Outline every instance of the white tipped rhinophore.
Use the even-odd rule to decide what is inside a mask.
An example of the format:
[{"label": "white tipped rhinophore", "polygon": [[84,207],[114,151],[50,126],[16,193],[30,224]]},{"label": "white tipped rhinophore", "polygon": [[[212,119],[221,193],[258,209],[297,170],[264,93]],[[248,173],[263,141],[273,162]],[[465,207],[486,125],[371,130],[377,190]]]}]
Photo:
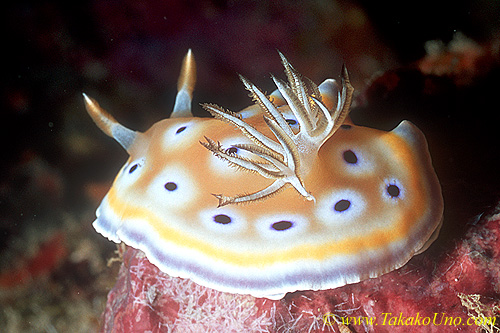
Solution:
[{"label": "white tipped rhinophore", "polygon": [[[116,119],[103,109],[99,105],[96,100],[83,93],[86,110],[100,129],[106,134],[116,140],[124,149],[128,151],[133,143],[136,139],[139,133],[128,128],[120,124]],[[171,118],[192,117],[191,107],[192,95],[196,79],[196,64],[191,49],[189,49],[183,60],[181,72],[178,81],[178,91],[174,107]]]},{"label": "white tipped rhinophore", "polygon": [[192,101],[192,95],[196,81],[196,66],[194,57],[190,48],[183,59],[181,71],[178,81],[177,87],[178,91],[175,102],[174,108],[170,118],[192,117],[191,105]]},{"label": "white tipped rhinophore", "polygon": [[84,96],[86,110],[97,125],[104,133],[113,138],[126,150],[128,151],[131,146],[135,140],[138,133],[122,125],[115,120],[116,119],[103,109],[100,106],[95,100],[83,93],[83,98]]}]

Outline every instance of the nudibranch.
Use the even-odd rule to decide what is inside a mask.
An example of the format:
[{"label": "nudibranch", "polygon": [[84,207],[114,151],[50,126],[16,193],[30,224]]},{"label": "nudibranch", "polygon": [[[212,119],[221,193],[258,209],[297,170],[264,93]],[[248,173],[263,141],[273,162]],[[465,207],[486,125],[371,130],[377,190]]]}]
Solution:
[{"label": "nudibranch", "polygon": [[346,68],[342,70],[340,80],[327,79],[319,86],[297,72],[280,52],[287,80],[271,77],[277,89],[268,95],[245,78],[240,78],[255,103],[239,112],[233,112],[212,104],[202,104],[213,118],[192,117],[191,104],[196,77],[195,61],[190,49],[183,61],[174,108],[170,118],[157,122],[144,133],[131,130],[120,124],[93,99],[84,94],[86,109],[99,128],[118,142],[130,156],[97,210],[94,228],[113,242],[123,242],[144,252],[150,261],[171,276],[187,278],[201,285],[226,292],[278,299],[296,290],[325,290],[379,276],[400,267],[429,246],[437,237],[443,217],[443,202],[440,185],[432,165],[425,137],[419,129],[407,120],[389,132],[354,125],[348,118],[353,92]]}]

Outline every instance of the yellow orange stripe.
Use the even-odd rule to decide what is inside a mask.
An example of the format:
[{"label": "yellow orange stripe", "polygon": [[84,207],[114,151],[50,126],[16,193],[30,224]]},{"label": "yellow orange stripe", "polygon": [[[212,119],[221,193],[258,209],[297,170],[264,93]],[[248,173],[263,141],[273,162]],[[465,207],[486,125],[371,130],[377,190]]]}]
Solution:
[{"label": "yellow orange stripe", "polygon": [[254,253],[243,253],[231,251],[218,247],[168,226],[164,221],[152,212],[140,207],[136,207],[123,203],[112,188],[108,194],[109,207],[115,211],[127,210],[126,218],[148,221],[154,229],[160,233],[160,237],[167,240],[180,248],[189,248],[213,258],[221,260],[229,264],[246,267],[268,265],[308,259],[321,261],[333,256],[343,256],[354,255],[362,251],[382,249],[387,248],[386,244],[395,243],[408,235],[404,232],[409,230],[413,220],[398,221],[397,228],[393,228],[375,231],[369,234],[340,241],[327,243],[319,246],[303,244],[290,249],[278,252]]}]

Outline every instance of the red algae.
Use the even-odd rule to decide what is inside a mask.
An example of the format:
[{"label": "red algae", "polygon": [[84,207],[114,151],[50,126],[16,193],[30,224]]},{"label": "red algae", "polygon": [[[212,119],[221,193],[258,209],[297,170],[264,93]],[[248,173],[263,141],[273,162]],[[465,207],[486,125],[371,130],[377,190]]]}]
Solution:
[{"label": "red algae", "polygon": [[108,302],[104,316],[103,331],[127,331],[134,330],[158,332],[165,330],[192,331],[246,331],[265,332],[271,324],[270,310],[277,305],[273,302],[244,295],[235,295],[223,293],[209,288],[202,287],[186,279],[174,278],[163,273],[155,266],[150,263],[142,252],[128,247],[123,256],[123,262],[119,274],[117,283],[108,296]]}]

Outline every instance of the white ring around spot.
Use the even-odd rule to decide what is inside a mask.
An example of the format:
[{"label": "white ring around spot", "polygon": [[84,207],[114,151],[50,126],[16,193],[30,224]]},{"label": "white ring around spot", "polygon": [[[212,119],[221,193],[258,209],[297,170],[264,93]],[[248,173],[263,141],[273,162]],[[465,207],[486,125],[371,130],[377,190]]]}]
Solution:
[{"label": "white ring around spot", "polygon": [[[285,239],[289,240],[290,238],[297,237],[302,237],[304,231],[308,229],[309,222],[306,217],[298,214],[294,214],[278,213],[279,214],[268,215],[260,217],[257,222],[256,227],[258,231],[263,237],[276,240]],[[287,221],[292,222],[292,226],[288,229],[284,230],[276,230],[272,228],[273,224],[282,221]]]},{"label": "white ring around spot", "polygon": [[[365,213],[366,205],[366,201],[361,194],[354,190],[350,189],[346,189],[344,190],[334,191],[320,198],[319,198],[315,214],[318,219],[326,225],[329,226],[345,225],[356,222],[356,220]],[[348,200],[350,204],[349,208],[343,211],[339,212],[335,210],[335,204],[342,200]]]},{"label": "white ring around spot", "polygon": [[[199,213],[199,217],[202,224],[208,229],[217,233],[222,234],[234,234],[241,231],[246,227],[247,223],[244,217],[237,213],[237,210],[230,207],[221,207],[219,208],[212,208],[203,210]],[[222,224],[214,221],[214,217],[218,215],[224,215],[228,216],[231,220],[231,222],[226,224]]]}]

